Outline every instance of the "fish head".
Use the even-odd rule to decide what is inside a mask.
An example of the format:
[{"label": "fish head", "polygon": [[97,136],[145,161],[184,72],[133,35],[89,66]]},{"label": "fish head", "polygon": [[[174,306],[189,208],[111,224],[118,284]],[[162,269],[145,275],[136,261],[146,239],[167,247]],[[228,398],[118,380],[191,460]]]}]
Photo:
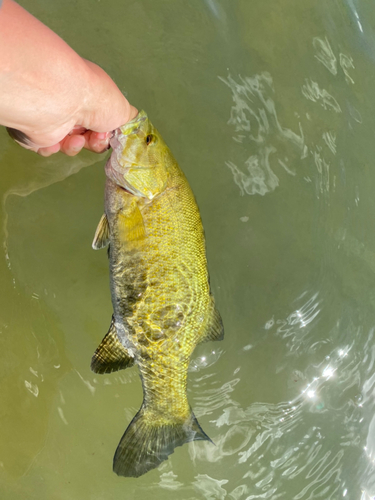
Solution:
[{"label": "fish head", "polygon": [[143,110],[134,119],[114,131],[110,144],[113,150],[111,156],[106,165],[106,175],[117,184],[135,196],[152,199],[166,188],[168,181],[168,160],[171,155],[169,149],[158,132],[150,122],[147,115]]}]

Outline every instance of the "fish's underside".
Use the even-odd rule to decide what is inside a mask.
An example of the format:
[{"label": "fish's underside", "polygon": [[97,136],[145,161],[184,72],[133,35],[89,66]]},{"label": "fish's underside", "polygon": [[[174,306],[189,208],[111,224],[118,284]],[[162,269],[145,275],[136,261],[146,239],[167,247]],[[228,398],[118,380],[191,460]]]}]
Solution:
[{"label": "fish's underside", "polygon": [[97,373],[108,373],[138,365],[144,393],[142,406],[127,428],[118,446],[114,457],[113,468],[118,475],[137,477],[156,467],[172,453],[176,447],[195,440],[210,440],[201,428],[188,403],[186,391],[189,360],[197,343],[223,339],[223,325],[211,294],[206,259],[204,234],[198,208],[188,182],[165,143],[144,112],[140,112],[136,118],[116,131],[111,142],[113,152],[106,166],[105,214],[101,218],[94,239],[93,248],[98,249],[109,245],[110,285],[114,312],[109,330],[92,358],[91,369]]}]

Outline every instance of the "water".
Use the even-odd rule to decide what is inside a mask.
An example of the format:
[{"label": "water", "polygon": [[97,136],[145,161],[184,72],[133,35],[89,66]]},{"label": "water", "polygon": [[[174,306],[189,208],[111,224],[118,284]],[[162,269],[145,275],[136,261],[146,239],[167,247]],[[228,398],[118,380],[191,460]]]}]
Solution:
[{"label": "water", "polygon": [[0,130],[3,257],[0,261],[0,377],[0,490],[3,500],[19,500],[208,499],[332,499],[369,500],[375,497],[375,343],[375,302],[374,155],[375,107],[373,97],[375,40],[372,3],[350,0],[344,2],[245,0],[162,1],[74,1],[22,0],[22,4],[57,32],[81,54],[105,67],[134,105],[146,109],[186,173],[196,195],[205,227],[212,287],[225,324],[226,340],[197,347],[189,374],[189,399],[203,428],[217,445],[201,441],[179,448],[161,467],[136,480],[117,477],[111,470],[113,453],[125,428],[141,404],[142,393],[136,368],[106,376],[95,376],[89,369],[91,356],[109,326],[111,312],[106,254],[91,250],[91,240],[103,209],[104,157],[85,152],[74,159],[58,155],[46,160],[19,148]]}]

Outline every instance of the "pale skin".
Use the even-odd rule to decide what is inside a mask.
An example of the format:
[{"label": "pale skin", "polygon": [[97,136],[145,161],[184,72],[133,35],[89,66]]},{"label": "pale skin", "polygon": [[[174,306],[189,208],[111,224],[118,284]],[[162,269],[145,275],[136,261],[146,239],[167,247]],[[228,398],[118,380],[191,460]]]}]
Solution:
[{"label": "pale skin", "polygon": [[110,77],[99,66],[82,58],[56,34],[12,0],[3,0],[0,13],[0,124],[23,132],[29,139],[28,144],[21,145],[43,156],[48,156],[60,151],[72,157],[84,148],[98,153],[107,149],[112,131],[135,117],[138,112],[127,100]]}]

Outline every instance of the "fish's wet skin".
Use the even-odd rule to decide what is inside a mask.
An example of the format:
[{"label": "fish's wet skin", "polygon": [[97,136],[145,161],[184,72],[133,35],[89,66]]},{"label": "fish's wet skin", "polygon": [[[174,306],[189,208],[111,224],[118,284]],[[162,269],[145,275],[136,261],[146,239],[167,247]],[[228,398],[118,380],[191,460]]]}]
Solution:
[{"label": "fish's wet skin", "polygon": [[186,178],[160,135],[150,122],[145,112],[141,111],[135,119],[115,131],[111,141],[113,152],[106,165],[105,213],[100,220],[92,245],[95,250],[109,245],[110,286],[114,312],[109,330],[92,358],[91,369],[97,373],[108,373],[135,365],[139,368],[144,394],[142,406],[127,428],[119,444],[114,457],[113,469],[118,475],[137,477],[156,467],[172,453],[176,447],[195,440],[210,440],[200,427],[187,400],[187,374],[190,358],[198,342],[223,339],[223,324],[210,289],[206,258],[204,232],[197,204]]}]

